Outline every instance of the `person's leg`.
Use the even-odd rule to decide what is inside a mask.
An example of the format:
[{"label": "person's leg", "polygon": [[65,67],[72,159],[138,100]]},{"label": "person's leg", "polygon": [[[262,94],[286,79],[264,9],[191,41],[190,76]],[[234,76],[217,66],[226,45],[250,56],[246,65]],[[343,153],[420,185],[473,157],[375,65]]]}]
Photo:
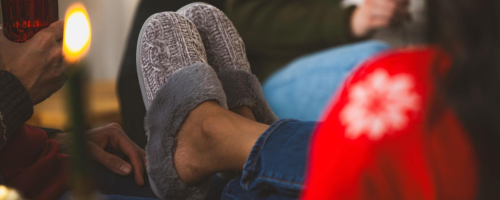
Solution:
[{"label": "person's leg", "polygon": [[281,119],[291,118],[305,121],[318,120],[330,100],[344,80],[349,75],[352,70],[362,62],[378,53],[387,49],[389,47],[385,43],[376,41],[370,41],[357,44],[334,48],[298,59],[276,73],[267,80],[263,87],[264,94],[269,104],[278,117]]},{"label": "person's leg", "polygon": [[[239,186],[233,181],[226,188],[222,198],[239,197],[236,199],[253,198],[263,199],[280,197],[287,198],[297,198],[302,188],[304,178],[308,145],[316,122],[301,122],[290,120],[281,120],[269,126],[255,122],[223,108],[212,102],[205,102],[191,112],[182,127],[177,138],[178,141],[174,159],[175,167],[180,177],[184,182],[194,185],[200,182],[215,173],[225,171],[241,171],[243,175]],[[244,111],[239,114],[248,113]],[[248,109],[242,106],[243,110]],[[251,113],[247,117],[251,117]]]},{"label": "person's leg", "polygon": [[191,185],[195,185],[215,173],[227,171],[237,171],[241,172],[248,156],[255,143],[260,136],[269,126],[254,121],[225,109],[214,102],[209,101],[201,104],[189,114],[181,128],[177,137],[177,146],[174,157],[174,161],[175,167],[181,179],[185,182]]},{"label": "person's leg", "polygon": [[[145,122],[149,142],[146,147],[150,182],[156,195],[165,198],[174,197],[174,199],[192,198],[199,199],[206,193],[207,179],[215,173],[233,171],[241,172],[252,150],[258,153],[252,152],[249,167],[245,167],[245,182],[250,183],[257,181],[266,182],[248,173],[260,171],[256,168],[255,159],[261,160],[260,151],[264,152],[270,147],[264,147],[268,138],[273,138],[275,129],[283,129],[288,122],[284,121],[274,124],[270,130],[269,126],[255,121],[262,112],[256,112],[259,106],[253,108],[251,103],[246,107],[237,106],[231,107],[237,114],[227,110],[226,96],[221,83],[211,67],[205,62],[203,49],[199,45],[200,41],[192,26],[183,17],[176,13],[161,13],[151,17],[145,25],[145,30],[138,49],[138,72],[140,73],[141,87],[148,111]],[[184,38],[168,48],[178,50],[173,52],[182,54],[164,54],[164,40],[176,39],[180,36]],[[290,170],[298,173],[288,174],[286,178],[290,178],[296,175],[301,177],[303,173],[303,167],[298,166],[297,170]],[[292,188],[278,184],[275,188],[283,188],[282,192],[294,193]],[[258,88],[249,92],[262,94],[260,84],[251,85]],[[281,171],[284,167],[272,168],[266,167],[271,171]],[[238,73],[234,73],[235,77],[249,78]],[[244,89],[247,87],[236,87],[228,89]],[[305,165],[305,159],[296,162]],[[306,149],[300,147],[305,155]],[[303,142],[308,140],[299,139]],[[296,126],[292,129],[298,130]],[[296,156],[298,158],[306,156]]]},{"label": "person's leg", "polygon": [[316,125],[314,122],[302,122],[291,120],[281,120],[274,124],[263,134],[260,137],[254,146],[248,158],[241,178],[230,181],[226,187],[223,194],[223,200],[228,199],[297,199],[303,187],[307,158],[307,154],[311,136]]}]

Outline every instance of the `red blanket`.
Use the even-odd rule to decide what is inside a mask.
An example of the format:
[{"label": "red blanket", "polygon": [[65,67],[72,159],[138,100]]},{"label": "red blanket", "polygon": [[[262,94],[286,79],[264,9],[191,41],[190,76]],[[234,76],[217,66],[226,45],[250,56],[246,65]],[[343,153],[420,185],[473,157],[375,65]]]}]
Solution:
[{"label": "red blanket", "polygon": [[29,125],[25,125],[11,138],[10,138],[6,145],[0,153],[0,172],[9,187],[15,188],[22,192],[25,197],[31,199],[58,199],[68,189],[67,185],[66,176],[67,163],[69,162],[69,156],[64,154],[58,153],[58,146],[54,140],[49,140],[47,133],[40,129]]}]

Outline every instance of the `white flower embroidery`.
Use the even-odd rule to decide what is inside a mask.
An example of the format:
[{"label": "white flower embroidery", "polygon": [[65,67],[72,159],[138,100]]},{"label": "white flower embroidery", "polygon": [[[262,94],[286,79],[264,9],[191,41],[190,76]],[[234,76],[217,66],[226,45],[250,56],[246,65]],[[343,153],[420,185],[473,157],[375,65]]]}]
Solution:
[{"label": "white flower embroidery", "polygon": [[364,80],[352,86],[349,91],[348,103],[343,109],[340,114],[340,120],[346,127],[346,137],[353,139],[357,138],[365,133],[370,139],[375,140],[380,139],[382,136],[390,131],[395,131],[404,128],[408,122],[407,112],[413,110],[417,110],[419,105],[419,96],[413,90],[414,84],[411,77],[407,75],[397,75],[390,77],[388,73],[384,70],[377,70],[371,74]]}]

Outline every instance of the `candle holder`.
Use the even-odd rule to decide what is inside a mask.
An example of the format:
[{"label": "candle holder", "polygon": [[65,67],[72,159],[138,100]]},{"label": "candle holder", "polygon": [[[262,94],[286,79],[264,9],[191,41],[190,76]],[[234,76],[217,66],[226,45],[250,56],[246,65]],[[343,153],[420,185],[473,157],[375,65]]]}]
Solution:
[{"label": "candle holder", "polygon": [[84,72],[85,68],[82,67],[80,62],[85,56],[90,46],[91,38],[91,34],[90,21],[86,10],[83,4],[78,3],[69,7],[65,19],[63,46],[63,53],[66,62],[74,65],[72,72],[69,77],[68,84],[68,105],[70,105],[70,113],[72,125],[73,142],[72,146],[73,158],[73,168],[72,172],[73,187],[73,191],[71,195],[71,199],[99,199],[94,190],[91,179],[89,178],[87,165],[88,155],[87,140],[84,131],[86,127],[85,118],[85,102],[84,87],[86,83],[84,76]]}]

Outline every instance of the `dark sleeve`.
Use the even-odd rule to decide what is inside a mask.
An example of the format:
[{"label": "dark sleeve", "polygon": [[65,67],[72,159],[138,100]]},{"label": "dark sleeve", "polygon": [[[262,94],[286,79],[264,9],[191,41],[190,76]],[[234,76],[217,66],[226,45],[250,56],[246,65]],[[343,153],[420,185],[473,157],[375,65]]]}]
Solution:
[{"label": "dark sleeve", "polygon": [[28,120],[29,120],[33,113],[33,106],[29,94],[26,90],[22,84],[14,75],[9,72],[5,71],[0,71],[0,151],[11,136]]},{"label": "dark sleeve", "polygon": [[257,34],[258,39],[264,44],[289,46],[292,45],[324,45],[328,46],[341,44],[349,41],[350,29],[349,21],[350,21],[349,9],[342,8],[340,0],[228,0],[226,7],[226,12],[238,29],[241,34],[247,36]]},{"label": "dark sleeve", "polygon": [[[272,65],[278,65],[285,64],[295,58],[304,55],[327,48],[345,44],[351,41],[350,20],[353,9],[346,9],[342,7],[341,0],[227,0],[225,11],[235,26],[245,42],[252,65],[259,65],[259,67],[271,67],[266,64],[274,61],[278,63]],[[254,62],[252,57],[262,58],[265,62],[265,64]]]}]

